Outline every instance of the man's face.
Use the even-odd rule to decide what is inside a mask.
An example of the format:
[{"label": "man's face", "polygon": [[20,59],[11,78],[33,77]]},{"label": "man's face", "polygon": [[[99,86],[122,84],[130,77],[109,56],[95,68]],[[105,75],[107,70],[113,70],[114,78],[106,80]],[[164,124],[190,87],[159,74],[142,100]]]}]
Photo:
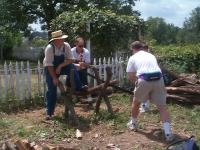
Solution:
[{"label": "man's face", "polygon": [[84,41],[79,41],[78,43],[77,41],[76,48],[78,51],[82,51],[84,47]]},{"label": "man's face", "polygon": [[54,42],[55,46],[56,44],[56,47],[60,48],[64,43],[64,39],[58,39],[54,40]]}]

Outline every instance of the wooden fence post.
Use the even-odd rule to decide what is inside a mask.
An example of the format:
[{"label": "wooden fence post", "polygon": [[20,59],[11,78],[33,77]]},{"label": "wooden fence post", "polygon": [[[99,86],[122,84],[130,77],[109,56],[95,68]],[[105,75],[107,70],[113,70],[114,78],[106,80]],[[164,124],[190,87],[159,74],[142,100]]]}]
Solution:
[{"label": "wooden fence post", "polygon": [[107,77],[106,68],[107,67],[106,62],[106,58],[104,56],[103,63],[104,70],[103,68],[104,71],[103,72],[104,81],[105,81]]},{"label": "wooden fence post", "polygon": [[24,65],[22,61],[21,63],[21,69],[20,67],[21,71],[21,85],[20,83],[21,87],[21,95],[23,97],[21,97],[23,101],[26,97],[26,93],[25,88],[26,90],[26,86],[25,82],[26,82],[24,74]]},{"label": "wooden fence post", "polygon": [[38,95],[41,95],[41,72],[40,61],[38,60],[37,70],[38,76],[38,85],[37,83],[38,91]]},{"label": "wooden fence post", "polygon": [[4,66],[4,79],[5,93],[5,97],[7,97],[8,89],[9,82],[8,77],[7,63],[5,61]]},{"label": "wooden fence post", "polygon": [[28,60],[27,65],[27,77],[28,91],[28,98],[31,98],[31,75],[29,62]]},{"label": "wooden fence post", "polygon": [[103,66],[101,62],[101,58],[99,58],[99,62],[97,68],[99,68],[99,76],[101,80],[102,74],[102,68]]},{"label": "wooden fence post", "polygon": [[20,81],[19,76],[19,71],[18,66],[18,62],[16,62],[16,92],[17,98],[21,99],[20,98],[20,84],[19,79]]},{"label": "wooden fence post", "polygon": [[0,73],[0,99],[3,98],[3,92],[2,79],[1,80],[2,76]]},{"label": "wooden fence post", "polygon": [[10,80],[9,84],[10,83],[11,90],[11,94],[14,98],[15,94],[14,87],[14,83],[13,70],[12,64],[10,61],[9,67],[10,79],[8,80]]},{"label": "wooden fence post", "polygon": [[[97,61],[96,63],[96,58],[94,58],[94,62],[93,63],[96,68]],[[95,87],[97,84],[96,80],[92,80],[95,82],[93,82]]]},{"label": "wooden fence post", "polygon": [[112,72],[113,74],[112,79],[114,79],[115,75],[115,68],[114,70],[115,66],[115,62],[113,56],[112,59]]}]

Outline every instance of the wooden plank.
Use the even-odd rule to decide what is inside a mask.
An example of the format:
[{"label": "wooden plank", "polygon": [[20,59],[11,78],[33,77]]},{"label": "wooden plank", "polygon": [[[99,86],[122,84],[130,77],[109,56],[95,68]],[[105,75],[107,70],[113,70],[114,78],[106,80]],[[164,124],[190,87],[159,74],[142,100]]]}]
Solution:
[{"label": "wooden plank", "polygon": [[29,62],[28,60],[27,65],[27,78],[28,92],[28,98],[31,98],[31,75]]},{"label": "wooden plank", "polygon": [[24,71],[24,65],[22,61],[21,64],[21,68],[20,66],[21,73],[21,77],[20,81],[22,82],[20,82],[21,88],[21,98],[23,101],[26,97],[26,89],[25,91],[26,87],[26,81]]},{"label": "wooden plank", "polygon": [[99,72],[99,78],[101,79],[103,75],[102,69],[103,71],[103,65],[101,61],[101,58],[99,58],[99,62],[98,66]]},{"label": "wooden plank", "polygon": [[114,78],[118,78],[119,74],[119,62],[117,57],[115,57],[115,74],[113,71],[113,75],[116,77]]},{"label": "wooden plank", "polygon": [[7,96],[8,90],[9,81],[8,78],[8,69],[6,61],[4,64],[4,80],[5,92],[5,96]]},{"label": "wooden plank", "polygon": [[2,75],[0,73],[0,101],[2,97],[3,99],[3,92],[2,79]]},{"label": "wooden plank", "polygon": [[41,81],[42,83],[41,78],[41,72],[40,61],[38,61],[37,70],[37,74],[38,80],[37,85],[38,91],[38,95],[41,95]]},{"label": "wooden plank", "polygon": [[10,61],[9,67],[10,79],[9,78],[10,82],[9,80],[11,90],[11,94],[8,95],[12,95],[14,97],[15,96],[14,83],[13,70],[12,64]]},{"label": "wooden plank", "polygon": [[19,77],[19,73],[18,62],[16,62],[16,80],[15,78],[16,82],[16,95],[19,100],[20,98],[20,86]]},{"label": "wooden plank", "polygon": [[185,88],[183,87],[166,87],[167,92],[170,93],[185,93],[196,94],[200,94],[200,89]]},{"label": "wooden plank", "polygon": [[106,58],[104,56],[103,63],[103,68],[104,66],[103,71],[103,75],[104,79],[103,80],[105,81],[107,77],[106,76],[106,69],[107,65],[106,62]]},{"label": "wooden plank", "polygon": [[[96,69],[96,65],[97,61],[96,63],[96,57],[94,60],[94,66]],[[94,86],[98,85],[97,84],[96,80],[94,80],[93,78]]]},{"label": "wooden plank", "polygon": [[[115,60],[112,56],[112,73],[115,74]],[[113,80],[115,77],[115,75],[113,75],[112,78]],[[105,80],[104,79],[104,81],[105,81]]]}]

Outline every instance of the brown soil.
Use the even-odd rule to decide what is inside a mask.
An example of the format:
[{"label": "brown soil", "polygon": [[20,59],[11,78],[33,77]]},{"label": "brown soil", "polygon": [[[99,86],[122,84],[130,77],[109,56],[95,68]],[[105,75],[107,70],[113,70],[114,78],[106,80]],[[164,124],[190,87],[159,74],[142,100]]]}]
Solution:
[{"label": "brown soil", "polygon": [[[144,128],[135,132],[124,129],[121,131],[114,132],[110,125],[102,123],[95,125],[89,125],[85,127],[78,127],[83,134],[83,139],[79,140],[74,137],[63,139],[60,141],[59,145],[63,145],[64,147],[81,149],[85,150],[90,149],[98,149],[102,150],[107,149],[113,149],[117,150],[117,148],[123,150],[148,150],[161,149],[165,149],[169,143],[166,143],[164,139],[163,134],[161,130],[161,124],[159,123],[155,125],[146,122]],[[45,109],[38,109],[40,110],[26,111],[28,112],[19,113],[16,115],[12,115],[12,117],[23,118],[30,118],[33,122],[37,124],[41,123],[45,123],[47,127],[51,127],[53,121],[44,121]],[[81,115],[86,118],[93,113],[93,109],[88,109],[87,105],[80,106],[76,105],[76,112],[80,118]],[[63,106],[57,106],[56,109],[55,116],[62,117],[64,110]],[[51,140],[46,139],[41,142],[40,140],[41,144],[45,144],[52,145]],[[180,138],[186,136],[178,132],[175,138]],[[119,107],[114,107],[114,110],[119,111],[124,111]]]}]

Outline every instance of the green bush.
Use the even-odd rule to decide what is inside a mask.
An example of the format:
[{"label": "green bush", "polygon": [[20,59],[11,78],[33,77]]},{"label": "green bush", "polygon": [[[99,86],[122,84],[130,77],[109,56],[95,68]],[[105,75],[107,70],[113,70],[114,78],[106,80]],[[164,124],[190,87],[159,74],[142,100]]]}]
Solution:
[{"label": "green bush", "polygon": [[36,38],[34,40],[33,38],[31,45],[34,47],[45,47],[48,43],[48,41],[44,39],[40,39]]},{"label": "green bush", "polygon": [[200,44],[196,44],[192,45],[186,45],[178,46],[174,45],[164,46],[153,46],[152,49],[153,49],[152,52],[157,56],[159,61],[161,65],[176,73],[195,73],[199,75],[200,75],[200,52]]}]

